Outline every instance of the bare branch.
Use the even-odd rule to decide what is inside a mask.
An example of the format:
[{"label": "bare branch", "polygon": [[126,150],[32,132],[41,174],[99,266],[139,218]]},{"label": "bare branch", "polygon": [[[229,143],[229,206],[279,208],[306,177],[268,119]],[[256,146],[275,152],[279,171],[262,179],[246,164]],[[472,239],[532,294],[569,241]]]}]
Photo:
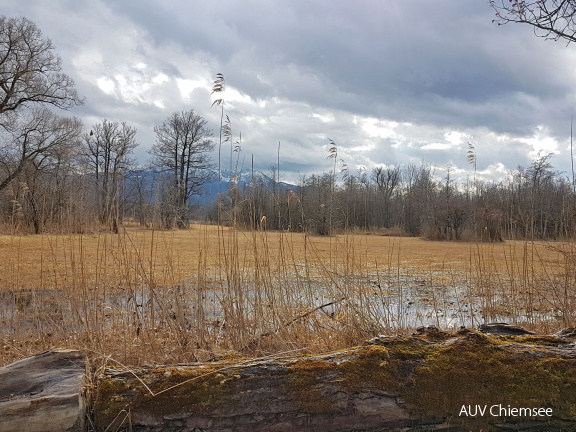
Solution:
[{"label": "bare branch", "polygon": [[51,41],[43,37],[42,33],[34,23],[25,18],[13,18],[9,19],[0,15],[0,123],[5,124],[5,113],[15,111],[24,106],[29,106],[35,104],[48,104],[63,109],[68,109],[83,102],[74,88],[74,81],[67,75],[61,72],[61,59],[55,52]]},{"label": "bare branch", "polygon": [[[214,147],[214,143],[211,139],[212,131],[207,128],[207,121],[200,116],[194,114],[194,110],[175,112],[159,126],[155,126],[156,141],[150,152],[154,157],[154,163],[169,173],[169,180],[163,191],[163,205],[165,214],[170,214],[170,218],[176,217],[180,225],[185,221],[186,207],[191,196],[198,193],[199,189],[210,176],[209,170],[212,166],[209,156]],[[172,225],[174,221],[165,220],[166,225]]]},{"label": "bare branch", "polygon": [[534,0],[530,1],[516,0],[490,0],[489,4],[494,9],[496,18],[492,21],[500,25],[506,24],[511,22],[516,23],[528,24],[533,26],[534,32],[536,36],[555,41],[563,39],[568,43],[576,41],[576,23],[575,19],[576,9],[576,0]]}]

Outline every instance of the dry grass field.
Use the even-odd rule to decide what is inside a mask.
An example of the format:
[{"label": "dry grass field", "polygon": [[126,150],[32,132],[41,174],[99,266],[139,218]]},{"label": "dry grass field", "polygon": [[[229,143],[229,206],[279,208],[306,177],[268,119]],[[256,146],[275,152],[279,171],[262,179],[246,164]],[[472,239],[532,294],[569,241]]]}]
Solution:
[{"label": "dry grass field", "polygon": [[205,225],[194,225],[186,231],[152,231],[131,227],[117,235],[100,233],[77,235],[0,235],[0,333],[3,340],[0,365],[52,346],[82,347],[100,358],[124,364],[183,362],[212,359],[231,352],[249,356],[289,351],[318,352],[358,344],[376,334],[406,332],[422,324],[453,328],[476,325],[484,321],[504,320],[542,331],[554,331],[573,324],[575,297],[574,251],[571,243],[505,241],[498,244],[426,241],[416,238],[361,234],[345,234],[332,237],[319,237],[296,233],[244,231]]},{"label": "dry grass field", "polygon": [[224,227],[222,236],[218,237],[218,227],[207,225],[193,225],[189,231],[155,231],[130,228],[119,235],[107,234],[17,236],[0,234],[0,289],[69,287],[84,283],[96,283],[99,278],[111,279],[108,283],[124,282],[132,276],[137,277],[142,272],[153,276],[158,284],[176,283],[198,275],[199,269],[218,276],[225,267],[225,253],[238,253],[236,257],[227,257],[238,261],[242,268],[252,270],[260,264],[259,258],[265,255],[270,258],[275,272],[282,272],[275,264],[302,264],[310,260],[324,268],[334,271],[365,271],[387,270],[391,267],[422,274],[438,271],[468,273],[478,270],[478,260],[500,272],[511,270],[521,271],[526,259],[538,258],[535,264],[547,264],[529,270],[540,274],[550,265],[558,264],[562,255],[556,248],[570,252],[570,246],[563,243],[511,241],[497,244],[435,241],[429,241],[411,237],[391,237],[379,235],[350,234],[332,237],[308,236],[298,233],[234,231]]}]

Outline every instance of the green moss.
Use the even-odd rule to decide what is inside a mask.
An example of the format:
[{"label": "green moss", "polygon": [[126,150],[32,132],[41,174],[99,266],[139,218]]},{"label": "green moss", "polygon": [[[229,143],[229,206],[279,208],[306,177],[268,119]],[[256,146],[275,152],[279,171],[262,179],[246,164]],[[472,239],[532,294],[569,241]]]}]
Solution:
[{"label": "green moss", "polygon": [[97,394],[93,409],[96,424],[116,427],[120,425],[125,416],[121,415],[123,411],[128,405],[128,401],[123,395],[130,390],[129,386],[121,379],[111,378],[106,380],[103,380],[98,383]]},{"label": "green moss", "polygon": [[231,399],[233,382],[236,378],[228,375],[218,369],[212,368],[197,369],[192,371],[184,368],[172,367],[174,368],[157,368],[140,378],[154,394],[150,393],[138,379],[132,375],[124,375],[122,379],[114,378],[102,378],[98,384],[97,396],[94,406],[96,424],[100,427],[107,427],[111,425],[117,429],[127,418],[122,413],[134,408],[155,415],[163,416],[184,410],[202,415],[207,413],[219,406],[233,403]]},{"label": "green moss", "polygon": [[145,403],[150,402],[150,412],[165,415],[173,412],[177,409],[185,409],[202,414],[206,413],[215,407],[229,402],[231,382],[234,378],[217,369],[204,369],[191,371],[183,368],[167,368],[164,372],[158,371],[151,390],[155,393],[154,397],[144,394],[144,398],[137,398],[134,403]]},{"label": "green moss", "polygon": [[435,345],[420,339],[412,338],[395,338],[384,343],[383,345],[388,351],[391,358],[404,361],[409,360],[423,360],[435,350]]},{"label": "green moss", "polygon": [[394,363],[390,361],[390,355],[388,351],[385,347],[378,345],[372,345],[360,348],[356,355],[358,357],[342,363],[339,367],[341,373],[342,385],[349,391],[358,392],[367,389],[394,390],[398,387],[398,376],[397,369]]},{"label": "green moss", "polygon": [[377,345],[369,345],[362,348],[357,352],[358,357],[360,361],[377,362],[386,362],[390,360],[389,352],[385,347]]},{"label": "green moss", "polygon": [[301,371],[314,372],[321,371],[327,371],[333,369],[334,365],[330,362],[322,359],[314,358],[310,359],[304,358],[289,365],[288,368],[291,371],[299,372]]},{"label": "green moss", "polygon": [[566,342],[554,336],[542,335],[530,335],[526,336],[502,336],[499,338],[501,341],[518,344],[530,344],[548,346],[558,346],[558,345]]},{"label": "green moss", "polygon": [[[440,419],[453,416],[452,424],[465,423],[470,420],[459,419],[458,414],[463,405],[479,406],[498,404],[515,407],[540,407],[553,408],[555,416],[574,418],[574,407],[576,403],[576,360],[557,358],[536,359],[531,356],[515,354],[501,347],[502,339],[480,335],[471,336],[468,340],[437,348],[422,365],[416,368],[412,383],[403,390],[404,398],[420,416],[430,419]],[[501,419],[488,417],[483,420],[489,422],[501,421]]]},{"label": "green moss", "polygon": [[287,377],[288,375],[287,389],[291,395],[295,398],[296,409],[304,412],[313,413],[327,413],[333,411],[333,405],[332,401],[328,395],[323,394],[320,384],[328,380],[334,369],[334,365],[327,361],[320,359],[303,359],[292,364],[287,367]]},{"label": "green moss", "polygon": [[330,361],[319,359],[305,359],[292,363],[287,369],[288,382],[287,390],[295,397],[297,408],[305,412],[318,413],[324,413],[333,411],[333,402],[328,394],[323,393],[327,388],[327,382],[348,392],[360,392],[365,390],[376,389],[391,391],[397,389],[400,381],[395,362],[391,361],[389,353],[385,347],[378,345],[370,345],[353,350],[354,354],[350,356],[350,351],[343,352],[342,362],[337,356]]},{"label": "green moss", "polygon": [[[557,338],[541,336],[503,337],[470,332],[466,337],[444,343],[433,343],[416,338],[396,338],[387,340],[380,344],[359,347],[333,354],[325,359],[304,357],[287,365],[284,380],[286,392],[293,397],[297,411],[317,414],[330,413],[335,410],[335,401],[331,396],[342,390],[349,393],[371,390],[380,390],[398,393],[416,414],[427,420],[441,420],[451,417],[450,423],[457,427],[489,430],[500,418],[467,419],[458,415],[463,405],[479,406],[499,404],[514,407],[553,408],[555,418],[563,418],[567,421],[576,420],[576,360],[541,354],[534,355],[504,347],[511,344],[532,345],[527,351],[542,349],[539,345],[553,346],[559,344]],[[107,426],[123,419],[118,414],[132,407],[158,415],[165,415],[180,410],[192,411],[202,415],[208,414],[217,407],[236,403],[234,398],[238,388],[234,381],[238,378],[222,370],[221,365],[193,370],[186,368],[157,368],[141,377],[157,396],[151,396],[136,378],[128,374],[118,378],[106,378],[99,382],[95,410],[98,415],[97,424]]]},{"label": "green moss", "polygon": [[378,389],[391,390],[397,386],[397,375],[395,367],[391,364],[389,353],[385,347],[377,345],[372,345],[358,348],[352,356],[347,355],[340,364],[337,357],[333,362],[320,359],[304,359],[293,363],[287,369],[288,382],[287,389],[295,397],[297,408],[305,412],[318,413],[324,413],[333,411],[333,402],[328,394],[322,392],[327,389],[327,383],[340,387],[349,392],[358,392],[369,389]]}]

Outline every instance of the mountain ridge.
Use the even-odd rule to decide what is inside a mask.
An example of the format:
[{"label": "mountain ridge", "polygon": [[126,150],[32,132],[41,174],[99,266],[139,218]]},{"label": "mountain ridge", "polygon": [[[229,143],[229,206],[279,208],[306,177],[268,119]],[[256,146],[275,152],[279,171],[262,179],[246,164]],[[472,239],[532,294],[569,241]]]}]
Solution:
[{"label": "mountain ridge", "polygon": [[[210,180],[202,184],[199,189],[199,194],[193,195],[190,199],[190,204],[197,204],[204,205],[212,203],[216,200],[219,193],[225,193],[231,188],[234,183],[241,189],[252,186],[253,181],[255,185],[260,185],[267,188],[273,188],[275,183],[274,179],[260,171],[253,171],[248,169],[244,169],[235,172],[228,170],[221,170],[220,175],[217,170],[211,170]],[[157,191],[158,184],[165,172],[149,168],[133,171],[126,173],[127,182],[135,184],[139,182],[138,189],[144,191],[148,191],[152,201],[157,197],[157,193],[150,193]],[[298,186],[285,182],[281,181],[277,183],[281,188],[296,190]]]}]

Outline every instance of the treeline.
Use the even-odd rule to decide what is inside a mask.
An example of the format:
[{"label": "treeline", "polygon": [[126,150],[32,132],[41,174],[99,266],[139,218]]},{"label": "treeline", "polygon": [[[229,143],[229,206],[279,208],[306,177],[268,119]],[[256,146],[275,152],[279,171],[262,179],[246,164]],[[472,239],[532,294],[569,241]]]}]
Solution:
[{"label": "treeline", "polygon": [[[154,222],[161,228],[186,227],[192,215],[189,200],[209,178],[212,166],[208,157],[214,145],[210,138],[211,132],[205,128],[206,122],[192,110],[173,114],[161,125],[156,127],[157,141],[151,148],[151,166],[146,170],[138,169],[132,155],[137,146],[136,129],[128,124],[104,120],[85,131],[80,120],[58,117],[47,109],[26,115],[10,130],[0,130],[0,136],[6,144],[0,163],[0,219],[6,228],[37,233],[48,230],[82,232],[88,229],[104,229],[116,232],[127,217],[134,217],[142,224],[148,225]],[[154,172],[152,178],[143,174]]]},{"label": "treeline", "polygon": [[[436,176],[432,167],[424,165],[392,166],[378,166],[369,174],[352,175],[344,170],[343,181],[335,181],[335,170],[327,173],[302,177],[297,189],[282,187],[275,181],[272,185],[257,179],[253,185],[240,189],[233,187],[221,201],[228,223],[263,229],[263,217],[268,229],[304,231],[324,236],[350,229],[377,231],[424,237],[436,240],[467,240],[496,241],[525,238],[558,239],[572,236],[576,227],[576,198],[570,180],[554,169],[550,162],[550,154],[538,158],[527,168],[520,167],[503,181],[497,182],[478,181],[472,178],[464,184],[457,184],[448,174],[441,179]],[[214,222],[216,211],[214,207],[209,216]]]}]

